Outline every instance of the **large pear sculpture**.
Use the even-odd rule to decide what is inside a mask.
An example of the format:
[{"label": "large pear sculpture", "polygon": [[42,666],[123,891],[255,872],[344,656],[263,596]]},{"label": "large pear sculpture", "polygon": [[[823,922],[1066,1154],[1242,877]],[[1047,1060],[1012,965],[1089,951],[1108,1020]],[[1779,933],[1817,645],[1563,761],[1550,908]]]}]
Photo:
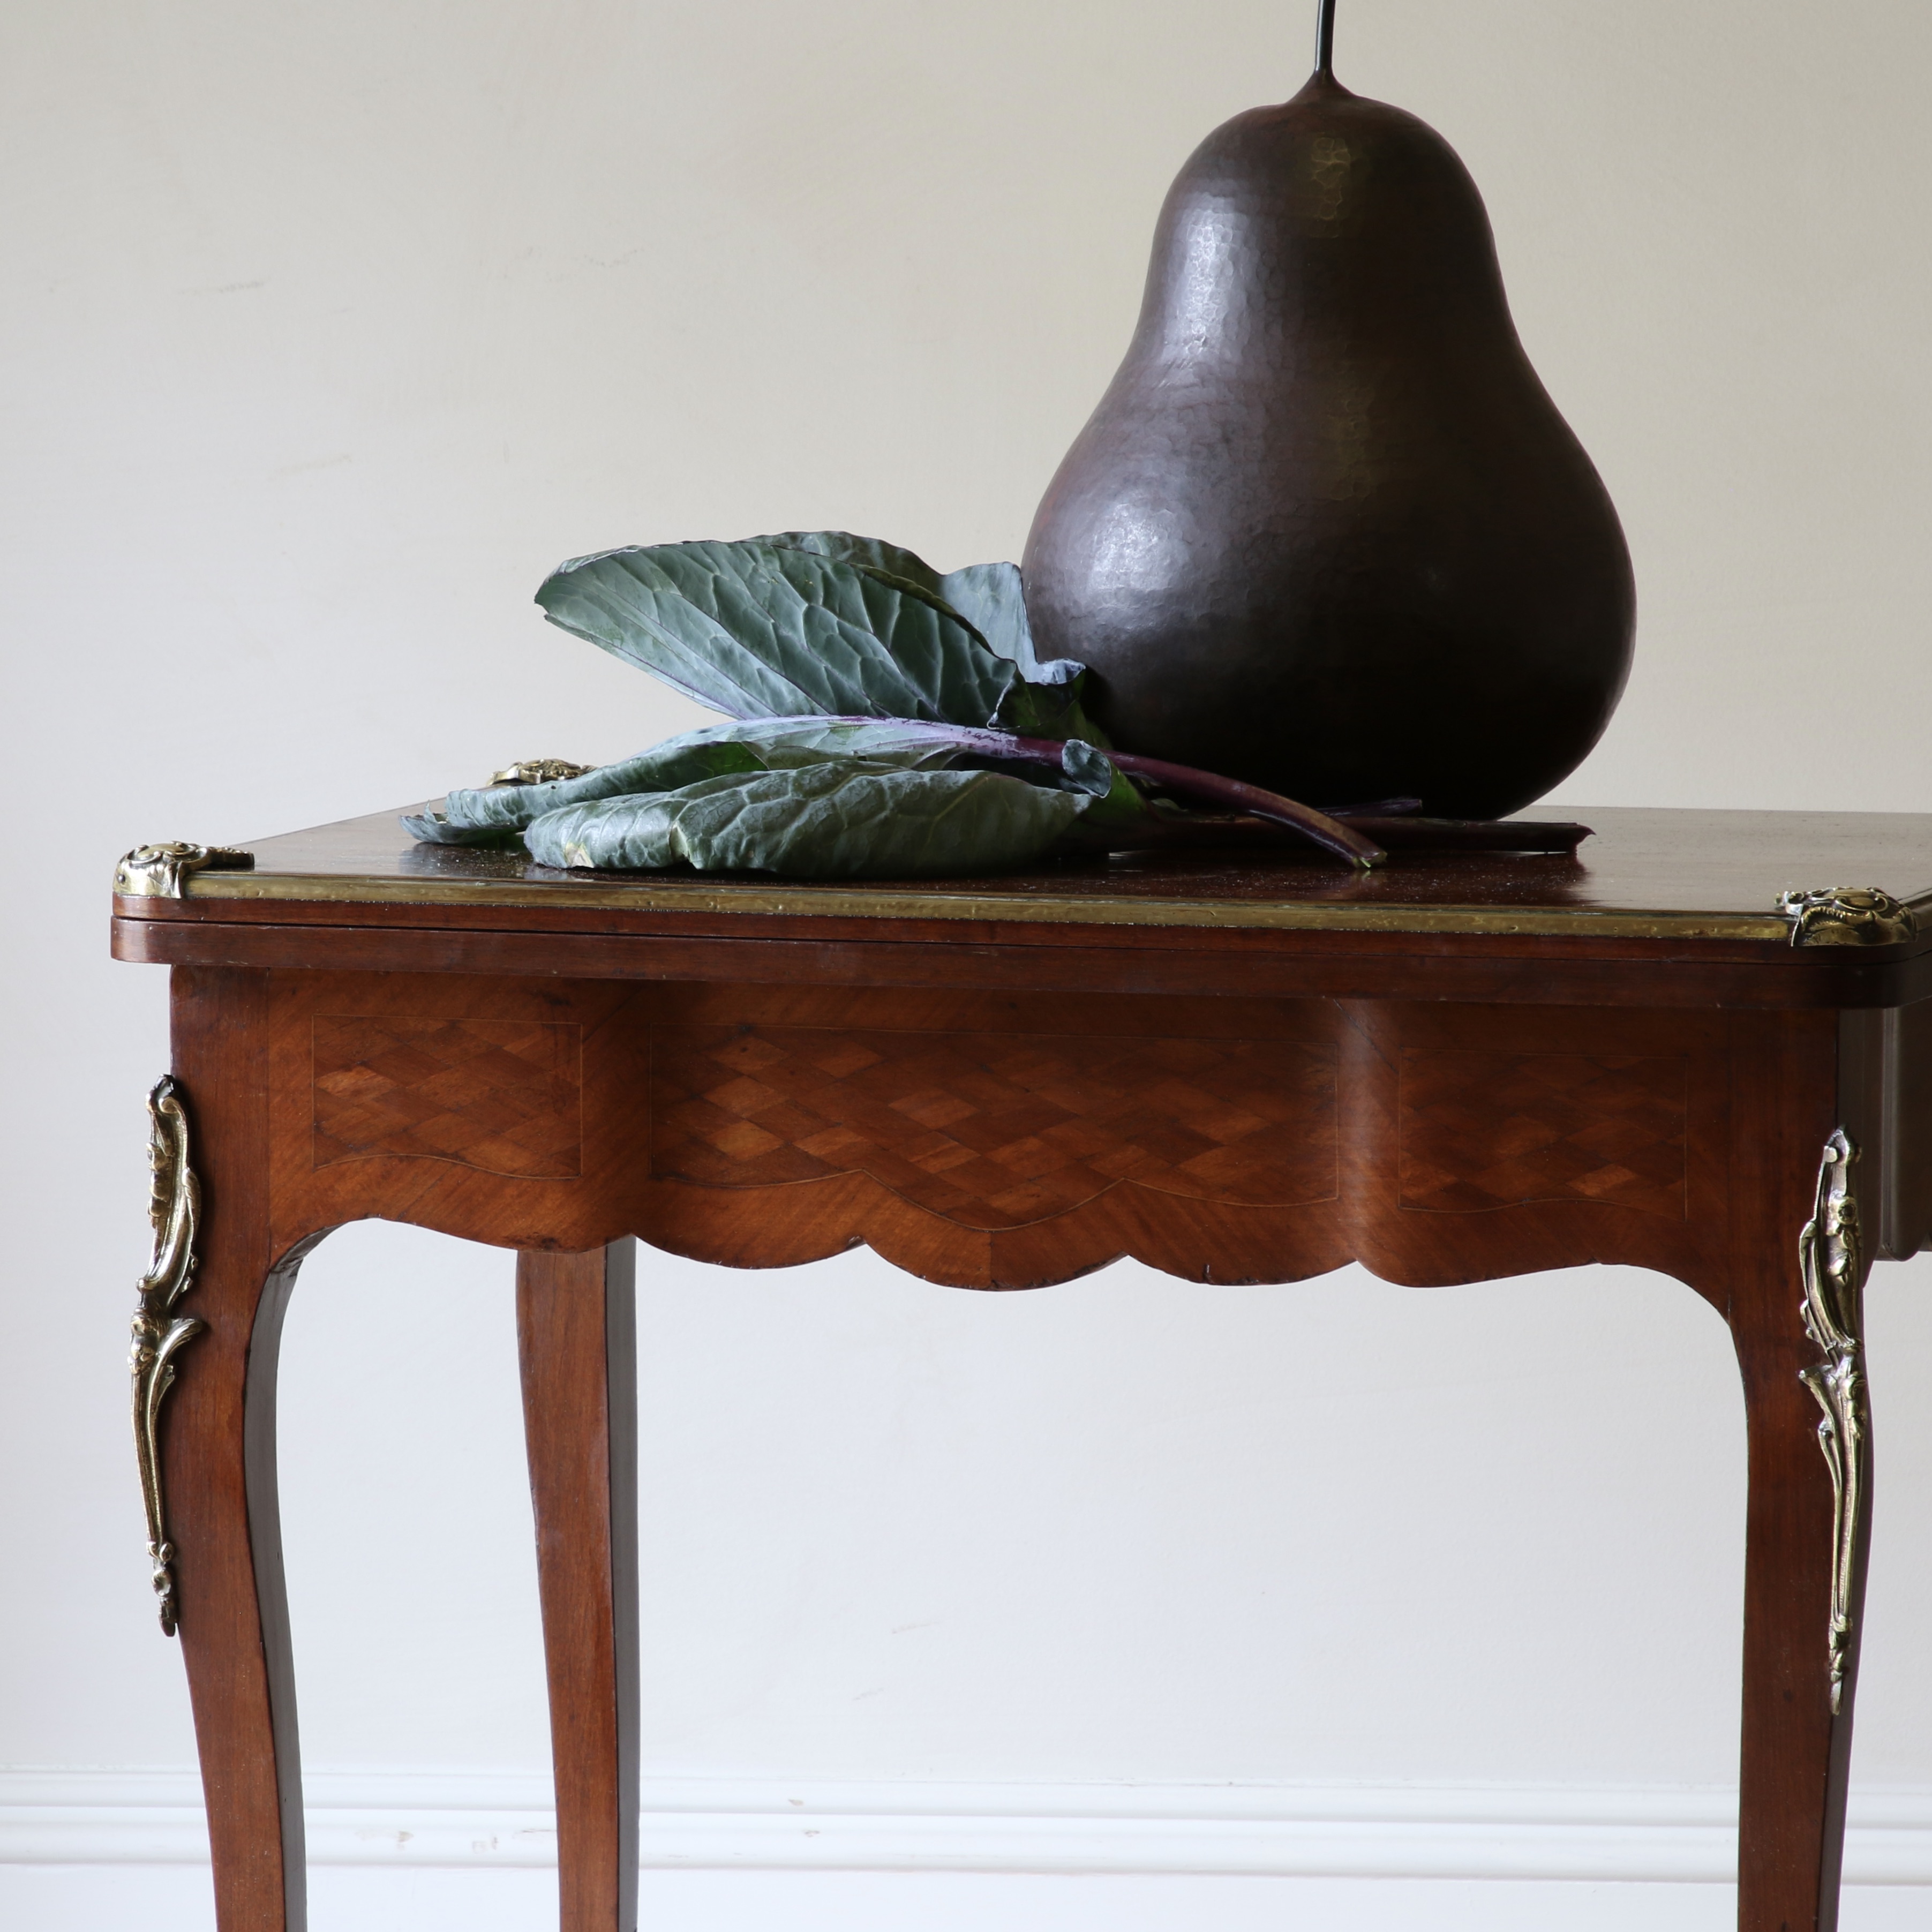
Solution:
[{"label": "large pear sculpture", "polygon": [[1488,818],[1520,809],[1569,774],[1601,734],[1627,679],[1635,616],[1630,560],[1614,508],[1588,458],[1548,397],[1517,340],[1483,201],[1456,153],[1421,120],[1342,87],[1331,74],[1333,0],[1326,0],[1314,78],[1286,104],[1245,112],[1211,134],[1182,169],[1161,213],[1141,317],[1124,364],[1056,474],[1037,512],[1022,563],[1028,605],[1040,654],[1088,664],[1094,713],[1120,748],[1232,775],[1317,805],[1415,796],[1432,814]]}]

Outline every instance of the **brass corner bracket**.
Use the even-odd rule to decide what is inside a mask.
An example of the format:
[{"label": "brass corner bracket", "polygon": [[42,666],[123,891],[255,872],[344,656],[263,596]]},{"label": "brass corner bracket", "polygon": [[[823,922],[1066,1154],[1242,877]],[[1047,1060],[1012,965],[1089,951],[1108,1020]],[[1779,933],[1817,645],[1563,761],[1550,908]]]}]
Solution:
[{"label": "brass corner bracket", "polygon": [[493,775],[490,783],[494,786],[517,786],[545,784],[586,776],[598,767],[555,758],[539,758],[516,761]]},{"label": "brass corner bracket", "polygon": [[113,887],[117,893],[129,896],[180,898],[185,896],[187,881],[194,873],[205,870],[248,871],[254,868],[254,855],[246,850],[176,842],[167,842],[140,846],[124,855],[117,866]]},{"label": "brass corner bracket", "polygon": [[1907,942],[1916,937],[1918,926],[1913,914],[1905,904],[1879,889],[1834,887],[1808,892],[1788,891],[1780,896],[1779,908],[1791,921],[1790,942],[1794,946],[1876,946]]},{"label": "brass corner bracket", "polygon": [[1864,1528],[1864,1496],[1869,1406],[1862,1369],[1862,1299],[1863,1258],[1853,1175],[1858,1151],[1842,1130],[1837,1130],[1825,1144],[1818,1177],[1814,1216],[1801,1233],[1798,1253],[1805,1295],[1801,1310],[1806,1334],[1826,1358],[1818,1366],[1799,1372],[1823,1413],[1817,1430],[1834,1491],[1834,1541],[1828,1640],[1831,1710],[1840,1712],[1852,1624],[1852,1604]]},{"label": "brass corner bracket", "polygon": [[158,1446],[158,1426],[162,1402],[176,1378],[175,1355],[207,1325],[196,1317],[175,1315],[175,1306],[194,1284],[200,1190],[191,1165],[189,1128],[180,1084],[170,1075],[158,1082],[148,1096],[152,1184],[148,1216],[153,1228],[153,1253],[148,1270],[138,1285],[139,1303],[132,1326],[131,1377],[133,1422],[146,1514],[152,1580],[163,1632],[172,1636],[178,1626],[172,1564],[174,1552],[167,1533],[164,1485]]}]

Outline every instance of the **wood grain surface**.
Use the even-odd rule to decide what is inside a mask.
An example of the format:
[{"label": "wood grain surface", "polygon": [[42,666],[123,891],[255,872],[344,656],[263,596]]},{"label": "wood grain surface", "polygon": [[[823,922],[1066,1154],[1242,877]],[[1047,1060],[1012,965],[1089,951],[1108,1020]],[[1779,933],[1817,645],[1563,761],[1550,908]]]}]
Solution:
[{"label": "wood grain surface", "polygon": [[202,1185],[199,1268],[182,1308],[208,1324],[179,1358],[178,1383],[163,1412],[160,1448],[176,1557],[180,1628],[207,1806],[219,1932],[303,1932],[307,1923],[302,1812],[293,1670],[279,1532],[274,1463],[274,1382],[283,1313],[308,1240],[277,1246],[270,1234],[268,1121],[272,1097],[267,1064],[267,979],[262,974],[184,972],[176,978],[172,1066],[188,1095],[193,1161]]},{"label": "wood grain surface", "polygon": [[1376,998],[1680,1008],[1725,1006],[1846,1010],[1894,1008],[1932,997],[1932,953],[1888,949],[1792,949],[1783,940],[1748,943],[1220,929],[1187,933],[1168,928],[848,920],[665,917],[643,932],[616,914],[491,909],[456,917],[448,908],[277,906],[278,920],[239,924],[205,918],[118,917],[112,927],[114,956],[131,962],[283,970],[408,971],[676,982],[1107,992],[1180,996]]},{"label": "wood grain surface", "polygon": [[1799,1322],[1797,1250],[1826,1136],[1843,1124],[1870,1149],[1874,1241],[1902,1254],[1932,1228],[1932,1007],[1924,947],[1822,955],[1768,943],[974,922],[493,906],[328,905],[125,901],[122,954],[176,959],[175,1071],[187,1090],[204,1185],[204,1256],[192,1307],[210,1328],[188,1350],[163,1430],[185,1650],[208,1793],[222,1932],[286,1932],[302,1924],[299,1768],[273,1492],[274,1346],[296,1262],[332,1226],[373,1215],[514,1248],[556,1735],[567,1932],[626,1932],[634,1851],[635,1630],[626,1594],[630,1339],[614,1282],[628,1238],[730,1266],[785,1266],[863,1244],[927,1280],[986,1289],[1044,1286],[1130,1256],[1193,1282],[1288,1281],[1359,1261],[1387,1280],[1436,1286],[1612,1261],[1672,1275],[1710,1300],[1732,1328],[1750,1428],[1739,1924],[1748,1932],[1832,1932],[1852,1704],[1832,1714],[1826,1650],[1833,1494],[1802,1370],[1818,1358]]},{"label": "wood grain surface", "polygon": [[[273,1237],[281,1246],[362,1214],[518,1246],[582,1252],[630,1234],[694,1257],[740,1266],[792,1265],[863,1244],[928,1279],[976,1287],[1036,1287],[1132,1256],[1190,1280],[1296,1280],[1360,1258],[1393,1280],[1444,1282],[1604,1258],[1657,1268],[1714,1294],[1728,1170],[1708,1152],[1726,1132],[1730,1046],[1724,1018],[1708,1012],[1431,1004],[633,984],[524,977],[294,973],[268,976]],[[572,1159],[511,1172],[494,1090],[415,1046],[428,1038],[582,1040],[580,1084],[540,1078],[514,1093],[556,1100],[532,1130]],[[345,1038],[366,1042],[388,1096],[405,1072],[429,1090],[382,1132],[362,1126],[351,1159],[321,1138]],[[1465,1226],[1477,1213],[1501,1216],[1496,1228]]]},{"label": "wood grain surface", "polygon": [[608,910],[718,907],[727,916],[747,912],[780,889],[794,918],[813,918],[857,899],[889,919],[928,901],[994,902],[1014,920],[1035,919],[1040,902],[1076,908],[1073,916],[1212,927],[1279,917],[1298,907],[1336,916],[1439,909],[1568,916],[1584,923],[1646,913],[1681,918],[1755,917],[1776,922],[1779,893],[1834,884],[1879,886],[1904,901],[1932,895],[1932,814],[1792,813],[1574,808],[1596,833],[1572,855],[1405,853],[1364,876],[1306,847],[1258,856],[1250,852],[1118,855],[991,878],[854,885],[836,883],[556,872],[535,866],[520,854],[416,844],[398,822],[404,808],[246,842],[257,859],[254,872],[202,874],[182,902],[130,902],[154,916],[177,916],[175,907],[221,904],[224,917],[278,917],[270,906],[353,880],[370,904],[380,892],[403,903],[463,902],[472,915],[496,902],[565,904],[593,897]]},{"label": "wood grain surface", "polygon": [[535,1517],[558,1822],[561,1932],[635,1932],[638,1877],[639,1703],[638,1672],[634,1245],[627,1240],[584,1254],[520,1256],[518,1270],[518,1327],[527,1450]]},{"label": "wood grain surface", "polygon": [[1540,1201],[1590,1200],[1682,1218],[1687,1212],[1686,1129],[1688,1060],[1676,1055],[1517,1052],[1405,1047],[1400,1069],[1400,1208],[1448,1213],[1478,1212]]},{"label": "wood grain surface", "polygon": [[521,1178],[574,1178],[581,1172],[581,1027],[570,1022],[317,1015],[313,1021],[314,1163],[317,1166],[379,1154],[440,1159],[494,1174]]},{"label": "wood grain surface", "polygon": [[761,1188],[861,1172],[940,1219],[982,1229],[1018,1227],[1082,1206],[1126,1180],[1158,1192],[1226,1204],[1292,1206],[1334,1198],[1337,1187],[1337,1116],[1334,1048],[1281,1040],[745,1024],[652,1030],[651,1174],[718,1187]]}]

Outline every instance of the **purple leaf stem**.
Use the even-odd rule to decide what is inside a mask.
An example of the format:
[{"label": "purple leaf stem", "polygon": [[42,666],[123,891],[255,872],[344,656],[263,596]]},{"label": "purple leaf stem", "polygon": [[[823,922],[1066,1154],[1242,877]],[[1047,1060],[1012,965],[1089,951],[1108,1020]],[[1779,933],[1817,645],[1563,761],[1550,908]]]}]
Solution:
[{"label": "purple leaf stem", "polygon": [[[1366,869],[1384,863],[1388,855],[1380,846],[1342,822],[1308,806],[1238,780],[1154,758],[1108,749],[1105,754],[1119,769],[1174,794],[1287,826],[1358,868]],[[1061,766],[1066,742],[1023,737],[994,729],[922,722],[918,728],[933,738],[991,758]],[[841,717],[836,722],[875,724],[878,719]]]},{"label": "purple leaf stem", "polygon": [[[1299,802],[1238,780],[1137,754],[1109,750],[1106,754],[1123,771],[1142,778],[1178,796],[1195,799],[1293,828],[1316,844],[1364,871],[1385,862],[1387,854],[1380,846],[1346,823]],[[1058,749],[1041,741],[1018,740],[1021,744],[1038,744],[1054,752],[1054,762],[1058,763]]]}]

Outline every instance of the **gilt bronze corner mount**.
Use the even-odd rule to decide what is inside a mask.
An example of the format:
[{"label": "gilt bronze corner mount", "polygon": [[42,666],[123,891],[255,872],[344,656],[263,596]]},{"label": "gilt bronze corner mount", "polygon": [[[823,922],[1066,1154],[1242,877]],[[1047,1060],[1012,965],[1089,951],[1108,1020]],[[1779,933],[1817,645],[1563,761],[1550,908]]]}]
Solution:
[{"label": "gilt bronze corner mount", "polygon": [[1873,946],[1903,943],[1916,937],[1916,917],[1907,906],[1880,889],[1832,887],[1813,891],[1788,891],[1780,896],[1779,908],[1791,922],[1790,942],[1793,946]]},{"label": "gilt bronze corner mount", "polygon": [[169,1539],[158,1440],[161,1405],[176,1378],[175,1355],[206,1326],[199,1318],[174,1314],[175,1306],[194,1284],[200,1190],[192,1165],[188,1122],[180,1084],[170,1075],[158,1082],[148,1096],[152,1183],[148,1216],[153,1228],[153,1252],[148,1269],[138,1285],[139,1303],[132,1326],[131,1376],[133,1421],[146,1510],[153,1582],[162,1630],[172,1636],[177,1625],[172,1542]]},{"label": "gilt bronze corner mount", "polygon": [[138,847],[124,855],[116,866],[115,892],[127,896],[179,898],[186,896],[188,879],[200,871],[252,871],[255,862],[253,854],[245,850],[178,842],[165,842]]},{"label": "gilt bronze corner mount", "polygon": [[518,760],[492,775],[491,786],[518,786],[545,784],[585,776],[598,767],[556,758],[538,758]]}]

